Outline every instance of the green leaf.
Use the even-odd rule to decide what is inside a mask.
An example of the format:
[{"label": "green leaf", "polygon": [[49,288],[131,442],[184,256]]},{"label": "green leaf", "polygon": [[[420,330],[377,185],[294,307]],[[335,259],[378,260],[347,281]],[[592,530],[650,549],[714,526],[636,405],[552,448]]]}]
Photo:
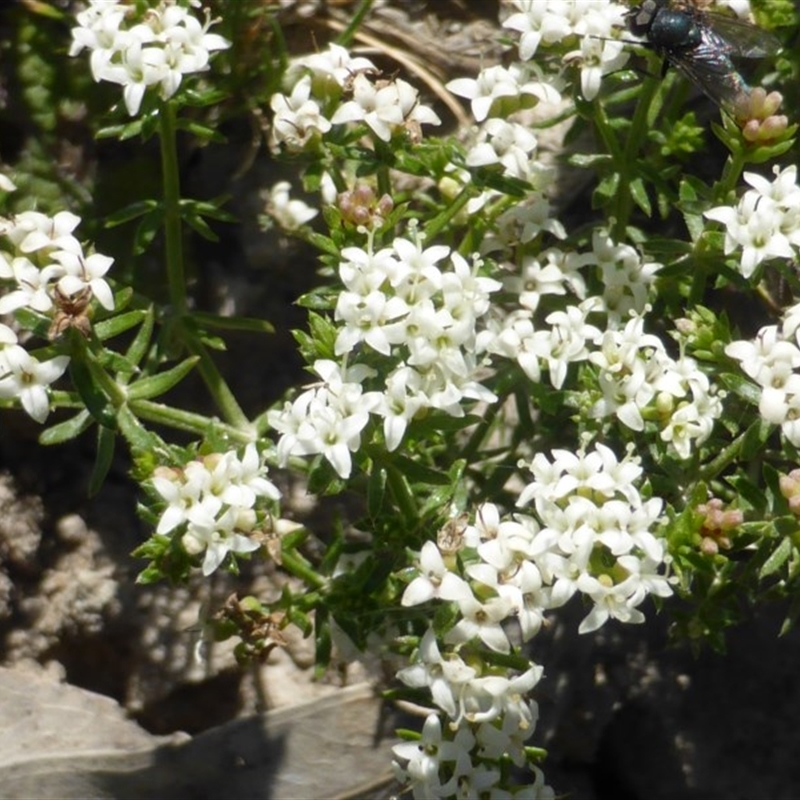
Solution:
[{"label": "green leaf", "polygon": [[304,240],[322,252],[337,257],[339,256],[339,247],[327,236],[311,231],[303,235]]},{"label": "green leaf", "polygon": [[262,334],[266,333],[271,334],[275,332],[274,326],[268,321],[256,318],[235,316],[231,317],[221,317],[215,314],[194,311],[189,314],[197,323],[200,328],[215,328],[222,330],[239,331]]},{"label": "green leaf", "polygon": [[606,176],[600,181],[593,194],[592,199],[593,208],[600,208],[604,206],[616,195],[619,190],[619,184],[620,178],[619,173],[613,173],[610,175]]},{"label": "green leaf", "polygon": [[82,410],[70,419],[52,426],[42,432],[39,438],[39,443],[46,446],[60,444],[62,444],[78,436],[90,427],[92,423],[92,417],[87,410]]},{"label": "green leaf", "polygon": [[370,476],[367,488],[367,509],[369,516],[373,519],[377,519],[384,504],[386,493],[386,485],[387,477],[385,469],[376,465]]},{"label": "green leaf", "polygon": [[187,120],[180,117],[178,127],[187,131],[203,142],[207,142],[226,143],[226,137],[214,129],[198,122],[194,120]]},{"label": "green leaf", "polygon": [[96,456],[89,482],[88,495],[93,498],[99,492],[110,468],[113,458],[115,448],[116,436],[114,430],[98,424],[97,433],[97,441]]},{"label": "green leaf", "polygon": [[568,163],[572,166],[583,168],[594,168],[603,165],[608,165],[613,164],[613,160],[611,156],[607,154],[574,154],[568,158]]},{"label": "green leaf", "polygon": [[403,456],[394,456],[392,459],[392,466],[399,472],[411,483],[417,483],[427,485],[446,485],[450,482],[447,474],[439,470],[428,467],[413,459]]},{"label": "green leaf", "polygon": [[117,423],[120,431],[129,445],[133,453],[154,452],[164,446],[160,437],[145,428],[127,404],[118,408]]},{"label": "green leaf", "polygon": [[98,387],[87,364],[82,359],[74,358],[70,362],[69,371],[72,382],[86,408],[93,418],[102,425],[110,428],[114,426],[115,412],[107,397]]},{"label": "green leaf", "polygon": [[759,572],[759,578],[763,579],[777,572],[784,564],[790,556],[792,549],[792,540],[787,535],[764,563]]},{"label": "green leaf", "polygon": [[741,459],[747,462],[753,461],[763,449],[774,430],[774,426],[766,421],[759,417],[747,429],[744,434],[741,447],[740,454]]},{"label": "green leaf", "polygon": [[629,183],[629,190],[633,199],[636,204],[648,217],[652,216],[652,206],[644,183],[641,177],[636,177]]},{"label": "green leaf", "polygon": [[143,378],[131,384],[128,389],[128,396],[130,400],[136,400],[151,399],[167,392],[189,374],[199,360],[199,356],[191,356],[167,371]]},{"label": "green leaf", "polygon": [[137,227],[134,237],[134,254],[139,255],[147,251],[155,238],[163,223],[163,209],[157,208],[145,215]]},{"label": "green leaf", "polygon": [[[137,366],[142,362],[148,351],[155,323],[155,313],[152,305],[143,311],[143,323],[127,350],[126,355],[129,362]],[[119,376],[128,380],[130,375]]]},{"label": "green leaf", "polygon": [[99,353],[97,359],[97,363],[104,369],[109,372],[127,374],[129,374],[136,370],[136,365],[130,362],[126,356],[111,350],[106,349]]},{"label": "green leaf", "polygon": [[191,199],[184,199],[180,201],[180,205],[182,212],[189,213],[207,218],[229,223],[235,223],[239,221],[235,215],[225,210],[222,206],[230,201],[230,195],[224,194],[216,197],[210,200],[202,201]]},{"label": "green leaf", "polygon": [[750,404],[757,407],[759,404],[761,396],[761,389],[753,383],[740,375],[729,373],[724,373],[720,375],[720,380],[723,384],[737,395],[745,400]]},{"label": "green leaf", "polygon": [[203,238],[209,241],[215,242],[219,242],[219,236],[212,230],[204,219],[200,215],[190,212],[186,212],[183,216],[184,221]]},{"label": "green leaf", "polygon": [[146,319],[148,312],[144,310],[134,310],[129,312],[123,313],[94,324],[94,333],[100,341],[105,341],[121,334],[131,329]]},{"label": "green leaf", "polygon": [[153,199],[147,199],[133,203],[115,212],[106,218],[106,227],[111,228],[115,227],[151,213],[160,207],[159,202]]},{"label": "green leaf", "polygon": [[763,513],[767,506],[767,499],[761,487],[755,483],[745,475],[731,475],[725,480],[735,489],[738,496],[738,505],[744,511],[749,509],[753,509],[758,513]]},{"label": "green leaf", "polygon": [[98,139],[110,138],[122,140],[134,137],[142,133],[143,123],[141,117],[126,123],[110,126],[101,129],[97,132],[96,137]]}]

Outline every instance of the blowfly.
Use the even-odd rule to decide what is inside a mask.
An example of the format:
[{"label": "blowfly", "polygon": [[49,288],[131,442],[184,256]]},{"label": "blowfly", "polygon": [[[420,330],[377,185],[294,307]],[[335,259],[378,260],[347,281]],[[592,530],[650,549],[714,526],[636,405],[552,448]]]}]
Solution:
[{"label": "blowfly", "polygon": [[751,90],[733,63],[733,58],[761,58],[777,51],[781,43],[772,34],[745,21],[721,14],[704,11],[688,3],[671,3],[667,0],[645,0],[628,11],[628,28],[633,35],[643,38],[646,44],[665,59],[664,70],[670,65],[675,67],[717,104],[729,110],[745,95]]}]

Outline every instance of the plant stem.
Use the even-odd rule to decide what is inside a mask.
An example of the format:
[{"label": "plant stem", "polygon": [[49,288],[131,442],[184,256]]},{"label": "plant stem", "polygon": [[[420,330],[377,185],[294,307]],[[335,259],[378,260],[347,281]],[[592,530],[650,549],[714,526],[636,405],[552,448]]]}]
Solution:
[{"label": "plant stem", "polygon": [[186,313],[187,308],[180,206],[180,182],[178,164],[176,134],[177,130],[174,106],[168,102],[162,102],[159,110],[161,159],[162,167],[166,269],[170,301],[176,316],[181,317]]},{"label": "plant stem", "polygon": [[[604,129],[598,126],[603,138],[619,169],[620,180],[617,192],[614,213],[615,222],[611,234],[612,239],[618,243],[626,238],[626,232],[633,206],[633,200],[630,189],[630,185],[637,162],[636,158],[647,136],[648,126],[648,115],[655,95],[658,89],[658,79],[650,78],[644,81],[624,147],[621,153],[612,131],[608,131],[607,135],[603,135]],[[604,123],[606,118],[602,117]]]},{"label": "plant stem", "polygon": [[190,353],[199,357],[198,369],[215,401],[220,412],[228,423],[242,429],[248,429],[251,425],[216,366],[208,351],[192,329],[182,323],[187,313],[186,281],[185,277],[180,202],[180,182],[178,166],[176,134],[177,130],[174,106],[168,102],[162,102],[159,112],[164,202],[164,222],[167,278],[171,305],[183,340]]}]

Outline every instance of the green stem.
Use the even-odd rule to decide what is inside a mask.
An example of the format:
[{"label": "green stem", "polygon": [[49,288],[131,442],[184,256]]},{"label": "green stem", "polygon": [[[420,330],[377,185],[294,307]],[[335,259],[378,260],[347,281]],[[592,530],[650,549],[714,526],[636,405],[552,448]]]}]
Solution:
[{"label": "green stem", "polygon": [[350,47],[357,31],[372,7],[374,0],[362,0],[361,4],[352,15],[351,19],[346,29],[337,38],[336,43],[345,47]]},{"label": "green stem", "polygon": [[619,169],[620,180],[616,198],[614,213],[615,222],[611,233],[612,239],[618,242],[625,240],[627,228],[634,205],[630,187],[636,165],[636,159],[647,137],[648,131],[648,117],[654,96],[658,90],[658,80],[651,78],[644,81],[624,147],[623,151],[609,146],[609,138],[616,144],[616,140],[611,131],[604,139]]},{"label": "green stem", "polygon": [[467,203],[475,194],[469,185],[464,187],[449,206],[426,225],[425,229],[426,241],[431,242],[450,221],[465,207]]},{"label": "green stem", "polygon": [[164,222],[167,278],[171,305],[180,327],[182,336],[190,353],[199,357],[198,369],[215,401],[222,416],[230,424],[238,428],[246,429],[250,427],[249,422],[204,345],[198,339],[195,332],[181,323],[187,312],[187,302],[182,235],[182,225],[180,205],[180,183],[176,140],[177,126],[174,106],[168,102],[162,102],[159,113],[164,202]]},{"label": "green stem", "polygon": [[210,354],[204,344],[192,334],[186,337],[186,345],[189,352],[199,358],[197,367],[221,414],[228,424],[244,431],[250,430],[252,426],[229,387],[223,378]]},{"label": "green stem", "polygon": [[728,197],[740,181],[745,164],[745,156],[744,149],[741,147],[731,153],[725,163],[722,176],[715,189],[715,196],[718,201],[723,203],[727,202]]},{"label": "green stem", "polygon": [[171,304],[176,316],[181,317],[186,313],[187,307],[180,207],[180,182],[178,164],[176,134],[177,130],[174,106],[168,102],[162,102],[159,109],[160,137],[164,202],[164,220],[167,279]]}]

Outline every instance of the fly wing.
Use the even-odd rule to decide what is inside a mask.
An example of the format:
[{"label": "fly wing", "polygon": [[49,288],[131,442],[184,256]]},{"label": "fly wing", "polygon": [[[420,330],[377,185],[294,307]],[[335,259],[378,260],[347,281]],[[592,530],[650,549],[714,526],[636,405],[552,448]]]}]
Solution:
[{"label": "fly wing", "polygon": [[716,34],[708,30],[703,30],[703,42],[695,48],[667,54],[667,60],[717,104],[730,109],[742,95],[750,90],[748,86],[735,67],[726,53],[720,49]]},{"label": "fly wing", "polygon": [[738,18],[714,13],[704,13],[701,18],[702,24],[717,36],[720,44],[728,55],[744,58],[760,58],[773,54],[781,48],[781,41],[771,33]]}]

